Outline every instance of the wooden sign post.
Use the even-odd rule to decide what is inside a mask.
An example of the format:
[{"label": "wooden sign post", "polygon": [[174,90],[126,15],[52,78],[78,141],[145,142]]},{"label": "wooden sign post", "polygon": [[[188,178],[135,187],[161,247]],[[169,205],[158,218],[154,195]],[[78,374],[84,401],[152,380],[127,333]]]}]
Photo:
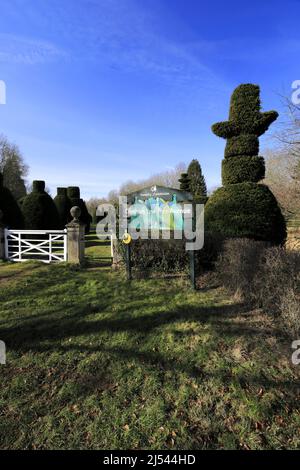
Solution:
[{"label": "wooden sign post", "polygon": [[131,245],[132,239],[130,235],[131,234],[125,233],[123,237],[123,243],[125,246],[125,254],[126,272],[127,280],[132,280],[131,258]]}]

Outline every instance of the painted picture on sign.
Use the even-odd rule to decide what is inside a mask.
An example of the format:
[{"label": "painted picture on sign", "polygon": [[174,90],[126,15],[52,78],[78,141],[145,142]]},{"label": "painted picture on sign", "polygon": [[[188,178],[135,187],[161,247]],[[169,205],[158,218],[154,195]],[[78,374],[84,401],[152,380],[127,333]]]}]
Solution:
[{"label": "painted picture on sign", "polygon": [[191,198],[189,193],[184,193],[175,189],[153,186],[151,188],[147,188],[131,195],[131,202],[132,204],[130,212],[131,216],[131,222],[137,229],[168,230],[182,231],[184,227],[184,216],[182,203],[183,201],[188,202]]}]

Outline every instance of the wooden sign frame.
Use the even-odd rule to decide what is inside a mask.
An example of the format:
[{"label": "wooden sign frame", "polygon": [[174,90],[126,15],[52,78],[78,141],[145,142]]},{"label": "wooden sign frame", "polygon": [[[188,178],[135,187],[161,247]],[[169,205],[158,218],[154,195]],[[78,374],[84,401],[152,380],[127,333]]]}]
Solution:
[{"label": "wooden sign frame", "polygon": [[[145,202],[151,198],[162,198],[166,202],[170,202],[175,199],[178,204],[183,205],[184,203],[188,204],[192,204],[192,224],[194,230],[195,224],[195,210],[192,193],[173,188],[157,185],[153,185],[134,192],[127,195],[127,204],[131,205],[138,201],[136,200]],[[195,256],[194,250],[189,250],[189,266],[191,285],[196,290]],[[132,279],[131,249],[131,243],[125,245],[126,255],[126,272],[128,281]],[[160,233],[162,233],[164,229],[159,229]],[[130,216],[127,220],[130,221]]]}]

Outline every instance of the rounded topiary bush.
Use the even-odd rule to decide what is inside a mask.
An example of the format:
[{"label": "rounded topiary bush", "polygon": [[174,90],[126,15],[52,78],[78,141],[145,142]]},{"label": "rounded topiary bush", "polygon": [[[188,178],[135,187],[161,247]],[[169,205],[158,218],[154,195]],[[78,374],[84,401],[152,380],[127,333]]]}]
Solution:
[{"label": "rounded topiary bush", "polygon": [[24,220],[25,229],[32,230],[56,230],[61,227],[59,215],[56,207],[50,195],[45,192],[45,181],[33,181],[33,189],[31,193],[24,198],[21,206]]},{"label": "rounded topiary bush", "polygon": [[70,201],[72,207],[76,206],[80,207],[81,210],[80,221],[84,223],[85,225],[85,233],[89,233],[90,229],[90,225],[92,220],[92,218],[87,209],[85,202],[80,197],[80,188],[76,186],[71,186],[73,187],[68,187],[67,191],[67,195]]},{"label": "rounded topiary bush", "polygon": [[71,202],[67,194],[67,188],[64,188],[61,187],[57,188],[57,194],[54,199],[54,202],[56,206],[60,219],[60,224],[61,228],[64,228],[70,219],[70,216]]},{"label": "rounded topiary bush", "polygon": [[2,223],[7,227],[13,229],[19,229],[23,228],[23,218],[21,210],[17,202],[14,198],[10,190],[3,186],[3,177],[0,172],[0,208],[3,214]]},{"label": "rounded topiary bush", "polygon": [[242,156],[239,158],[235,157],[227,158],[222,161],[222,180],[224,185],[228,184],[232,184],[244,182],[258,182],[265,177],[265,167],[264,158],[259,156]]},{"label": "rounded topiary bush", "polygon": [[205,226],[210,232],[222,234],[226,238],[242,237],[251,238],[256,240],[269,241],[276,244],[280,244],[286,239],[286,230],[285,221],[280,209],[274,196],[267,186],[250,182],[246,182],[232,185],[228,185],[218,189],[209,199],[205,208]]}]

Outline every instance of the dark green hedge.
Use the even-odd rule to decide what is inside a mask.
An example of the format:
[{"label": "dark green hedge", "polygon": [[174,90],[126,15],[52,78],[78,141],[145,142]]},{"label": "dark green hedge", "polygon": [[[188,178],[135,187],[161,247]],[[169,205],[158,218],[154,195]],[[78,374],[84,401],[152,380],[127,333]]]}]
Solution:
[{"label": "dark green hedge", "polygon": [[202,249],[195,252],[196,268],[196,273],[199,274],[206,270],[212,269],[214,266],[222,250],[223,245],[224,241],[224,237],[217,233],[212,233],[206,230],[205,229],[204,245]]},{"label": "dark green hedge", "polygon": [[259,141],[256,135],[250,134],[243,134],[238,136],[228,139],[225,149],[225,157],[230,157],[242,155],[248,155],[250,156],[257,155],[259,151]]},{"label": "dark green hedge", "polygon": [[44,181],[33,181],[33,191],[23,199],[21,208],[23,213],[25,229],[32,230],[56,230],[60,228],[60,218],[56,207],[50,195],[44,191],[45,185]]},{"label": "dark green hedge", "polygon": [[3,177],[0,172],[0,208],[3,214],[2,223],[7,227],[13,229],[23,229],[24,223],[22,213],[18,204],[9,189],[5,188],[3,185]]},{"label": "dark green hedge", "polygon": [[70,216],[71,202],[67,195],[67,188],[63,188],[59,187],[61,188],[57,188],[57,194],[54,199],[54,202],[56,206],[60,219],[60,224],[61,228],[64,228],[70,219]]},{"label": "dark green hedge", "polygon": [[225,158],[222,162],[222,179],[223,185],[240,183],[245,181],[254,182],[258,182],[265,177],[265,165],[263,157],[255,156],[241,156],[235,157]]},{"label": "dark green hedge", "polygon": [[[152,271],[166,273],[180,273],[189,274],[189,253],[185,249],[185,241],[181,240],[137,240],[132,242],[131,247],[131,251],[132,267],[142,272]],[[196,273],[199,274],[207,269],[211,269],[217,260],[219,255],[222,250],[223,242],[223,237],[218,234],[214,234],[206,232],[203,248],[195,252],[196,268]],[[125,245],[120,241],[118,241],[118,250],[125,264]]]},{"label": "dark green hedge", "polygon": [[211,232],[222,235],[227,238],[245,237],[257,240],[269,241],[275,244],[283,244],[286,238],[286,224],[276,200],[274,196],[267,186],[249,182],[225,186],[218,189],[209,199],[205,207],[205,230]]},{"label": "dark green hedge", "polygon": [[[185,242],[182,240],[140,240],[131,241],[131,258],[133,267],[142,272],[149,270],[164,272],[187,272],[189,259],[188,253],[185,249]],[[120,254],[121,254],[125,263],[125,246],[120,240],[118,244]]]},{"label": "dark green hedge", "polygon": [[67,192],[68,197],[70,201],[71,207],[78,206],[81,210],[81,214],[80,219],[85,225],[85,232],[88,233],[90,232],[90,226],[92,219],[92,218],[87,209],[85,202],[80,197],[80,188],[78,187],[68,187]]}]

